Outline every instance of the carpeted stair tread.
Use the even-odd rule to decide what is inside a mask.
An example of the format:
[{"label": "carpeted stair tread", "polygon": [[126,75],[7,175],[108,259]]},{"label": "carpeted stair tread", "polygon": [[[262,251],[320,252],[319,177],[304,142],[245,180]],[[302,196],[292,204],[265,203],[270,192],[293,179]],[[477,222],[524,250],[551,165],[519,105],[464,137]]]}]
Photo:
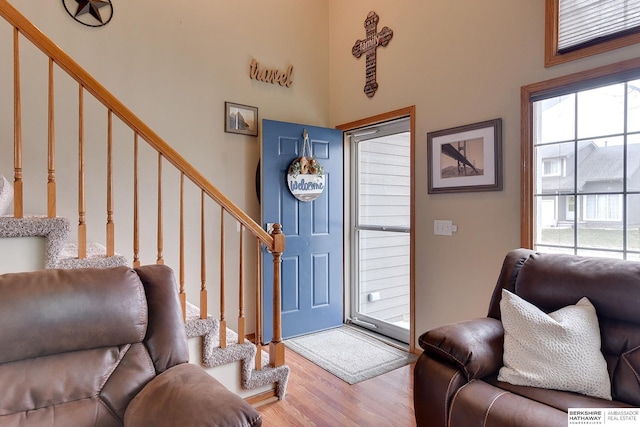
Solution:
[{"label": "carpeted stair tread", "polygon": [[188,302],[186,304],[186,320],[185,327],[188,338],[203,337],[209,334],[218,335],[219,331],[219,320],[209,316],[205,319],[200,318],[200,308]]},{"label": "carpeted stair tread", "polygon": [[106,256],[106,249],[103,245],[93,242],[87,242],[87,251],[86,258],[78,259],[78,246],[77,242],[68,242],[61,252],[56,265],[57,268],[105,268],[128,265],[127,259],[123,256],[117,253],[113,256],[109,257]]}]

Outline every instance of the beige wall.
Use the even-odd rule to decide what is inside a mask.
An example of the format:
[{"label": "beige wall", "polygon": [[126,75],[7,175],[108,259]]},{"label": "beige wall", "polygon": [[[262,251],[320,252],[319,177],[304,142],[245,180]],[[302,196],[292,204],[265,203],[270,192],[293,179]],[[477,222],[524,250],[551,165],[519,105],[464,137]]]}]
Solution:
[{"label": "beige wall", "polygon": [[[11,0],[12,4],[94,76],[235,201],[255,216],[259,214],[253,191],[253,173],[258,160],[259,142],[257,138],[224,133],[223,124],[224,101],[230,101],[259,107],[259,117],[328,126],[328,4],[322,0],[279,0],[267,2],[244,0],[230,2],[197,0],[184,3],[169,1],[138,0],[130,2],[114,2],[114,19],[106,26],[95,30],[78,24],[69,17],[60,2],[35,2],[28,0]],[[289,89],[249,79],[249,65],[252,58],[272,67],[285,69],[290,64],[294,65],[293,84]]]},{"label": "beige wall", "polygon": [[[259,139],[223,133],[223,106],[225,100],[258,106],[260,117],[323,126],[334,126],[411,105],[416,105],[416,212],[417,334],[439,324],[483,315],[505,252],[519,245],[519,142],[520,86],[640,55],[640,45],[549,69],[543,67],[544,2],[540,0],[443,1],[427,0],[339,0],[203,1],[181,2],[141,0],[115,3],[115,19],[103,29],[89,29],[70,20],[60,2],[13,0],[13,4],[90,72],[253,217],[258,218],[259,208],[253,192],[253,179],[259,151]],[[504,118],[504,191],[427,196],[426,132],[497,118]],[[378,91],[372,100],[364,96],[364,58],[356,59],[350,53],[355,40],[365,38],[363,22],[370,9],[380,14],[379,30],[386,25],[395,31],[392,41],[378,53]],[[294,64],[293,86],[288,89],[249,80],[248,67],[252,57],[278,69]],[[12,88],[6,84],[11,71],[8,60],[0,63],[0,143],[4,150],[11,142],[12,108],[7,104]],[[459,228],[453,237],[433,236],[433,219],[451,219]],[[10,58],[11,32],[0,23],[0,58]],[[0,156],[0,173],[11,175],[11,157]],[[73,140],[74,125],[59,130],[59,140]],[[167,253],[175,261],[175,234],[168,234]],[[60,167],[74,168],[74,156],[59,155]],[[154,221],[154,208],[146,206],[145,217],[150,224]],[[119,181],[130,182],[130,171],[120,169]],[[129,243],[118,240],[119,251],[130,254]],[[36,105],[25,114],[42,116],[42,108]],[[27,87],[42,85],[42,77],[35,78]],[[76,199],[63,193],[61,198],[71,200],[72,209]],[[44,211],[38,205],[27,210]],[[144,171],[154,174],[152,165]]]},{"label": "beige wall", "polygon": [[[223,123],[225,101],[258,106],[260,118],[305,123],[328,126],[329,90],[328,3],[324,0],[280,0],[261,2],[251,0],[217,1],[196,0],[188,2],[140,0],[114,3],[114,19],[104,28],[88,28],[69,18],[60,1],[9,0],[12,4],[169,143],[233,201],[259,222],[260,213],[255,190],[255,173],[259,155],[259,138],[225,133]],[[22,48],[25,161],[26,213],[45,213],[46,154],[46,83],[47,63],[24,41]],[[77,86],[56,70],[58,214],[76,222]],[[105,243],[105,112],[95,107],[87,95],[88,188],[99,188],[95,195],[89,192],[87,205],[89,240]],[[0,156],[0,174],[13,177],[12,31],[8,24],[0,18],[0,146],[5,154]],[[142,249],[142,263],[155,263],[155,196],[156,156],[143,149],[145,158],[141,165],[141,227],[147,242]],[[178,267],[177,199],[178,176],[165,167],[164,255],[168,266]],[[187,244],[194,243],[196,249],[188,249],[187,292],[190,300],[197,301],[199,286],[198,248],[199,224],[199,193],[187,202]],[[132,134],[115,124],[116,188],[132,188]],[[131,227],[131,195],[118,190],[116,205],[116,250],[132,259]],[[269,67],[284,69],[293,64],[293,84],[288,88],[249,79],[249,67],[252,57]],[[208,278],[212,289],[219,276],[218,232],[210,228]],[[235,222],[227,221],[227,252],[236,253],[237,235]],[[237,267],[228,262],[226,278],[228,287],[236,283]],[[228,302],[227,317],[232,326],[237,312],[233,304]],[[212,291],[210,306],[212,312],[216,311],[216,294]],[[247,266],[254,262],[253,251],[249,251]],[[208,210],[216,217],[218,209],[209,204]],[[245,280],[253,284],[250,269]],[[35,154],[35,145],[40,145],[40,153]]]},{"label": "beige wall", "polygon": [[[485,315],[489,301],[505,252],[519,245],[520,122],[520,86],[626,59],[640,55],[640,45],[549,69],[543,67],[544,2],[540,0],[442,1],[407,0],[390,2],[383,0],[330,0],[330,123],[337,125],[411,105],[416,105],[416,324],[416,336],[439,324]],[[498,118],[503,118],[504,190],[499,192],[427,195],[426,145],[427,132]],[[378,30],[388,25],[395,33],[388,47],[378,48],[378,91],[371,100],[364,95],[364,58],[357,60],[350,54],[354,41],[365,38],[364,19],[371,9],[380,15]],[[433,219],[449,219],[459,226],[453,237],[433,236]]]}]

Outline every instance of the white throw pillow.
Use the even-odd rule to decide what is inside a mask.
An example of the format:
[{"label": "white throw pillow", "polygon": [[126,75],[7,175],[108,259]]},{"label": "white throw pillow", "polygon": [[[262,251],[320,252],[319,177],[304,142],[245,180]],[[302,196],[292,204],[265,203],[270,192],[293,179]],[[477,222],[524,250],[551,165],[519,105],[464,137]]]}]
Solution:
[{"label": "white throw pillow", "polygon": [[5,214],[8,210],[12,202],[14,193],[12,184],[2,175],[0,175],[0,216]]},{"label": "white throw pillow", "polygon": [[575,305],[565,307],[548,314],[516,295],[503,289],[500,305],[504,334],[504,344],[503,367],[499,370],[498,380],[518,385],[570,391],[611,400],[611,386],[606,362],[601,352],[601,343],[599,325],[595,309],[588,298],[584,297]]}]

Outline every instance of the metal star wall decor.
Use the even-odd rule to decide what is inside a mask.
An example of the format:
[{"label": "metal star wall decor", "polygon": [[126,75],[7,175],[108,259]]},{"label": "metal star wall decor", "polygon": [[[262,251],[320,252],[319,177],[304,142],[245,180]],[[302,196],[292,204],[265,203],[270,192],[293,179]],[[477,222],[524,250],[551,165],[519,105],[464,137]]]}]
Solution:
[{"label": "metal star wall decor", "polygon": [[64,6],[69,15],[78,22],[89,27],[100,27],[109,23],[113,16],[113,8],[111,0],[62,0]]}]

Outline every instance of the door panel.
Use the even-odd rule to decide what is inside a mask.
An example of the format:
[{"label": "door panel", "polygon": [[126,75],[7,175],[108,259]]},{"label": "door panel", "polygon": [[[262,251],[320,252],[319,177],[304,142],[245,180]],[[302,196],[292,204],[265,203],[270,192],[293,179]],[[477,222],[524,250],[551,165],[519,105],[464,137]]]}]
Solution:
[{"label": "door panel", "polygon": [[[265,226],[270,223],[280,223],[286,238],[286,247],[281,263],[282,293],[281,299],[283,339],[337,326],[343,323],[342,295],[343,229],[343,163],[342,132],[338,130],[267,120],[263,120],[261,156],[262,178],[262,219]],[[302,154],[304,128],[308,130],[313,156],[322,164],[325,174],[325,189],[321,196],[311,202],[298,201],[289,191],[286,180],[287,170],[292,161]],[[264,308],[265,343],[271,339],[272,326],[273,262],[271,254],[263,252]]]},{"label": "door panel", "polygon": [[354,167],[352,174],[354,179],[353,188],[354,224],[352,264],[354,272],[353,304],[351,314],[352,322],[402,342],[409,343],[411,280],[411,142],[409,118],[375,126],[376,132],[363,133],[359,138],[356,130],[351,136]]}]

